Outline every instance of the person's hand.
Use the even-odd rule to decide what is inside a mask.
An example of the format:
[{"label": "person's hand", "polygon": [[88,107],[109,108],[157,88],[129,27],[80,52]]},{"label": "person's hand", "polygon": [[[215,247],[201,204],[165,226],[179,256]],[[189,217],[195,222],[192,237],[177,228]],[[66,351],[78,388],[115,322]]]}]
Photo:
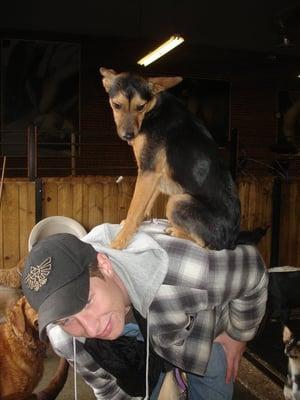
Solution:
[{"label": "person's hand", "polygon": [[224,332],[215,338],[214,342],[219,343],[223,346],[225,353],[227,361],[226,379],[226,383],[230,383],[231,380],[235,380],[237,376],[240,362],[242,355],[246,347],[246,342],[243,342],[232,339],[229,335]]}]

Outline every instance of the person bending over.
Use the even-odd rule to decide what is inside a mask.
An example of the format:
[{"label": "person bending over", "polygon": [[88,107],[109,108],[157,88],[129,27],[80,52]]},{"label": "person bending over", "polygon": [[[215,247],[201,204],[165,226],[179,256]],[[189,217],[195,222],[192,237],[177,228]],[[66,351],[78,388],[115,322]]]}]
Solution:
[{"label": "person bending over", "polygon": [[[41,240],[34,245],[27,258],[22,276],[22,288],[30,304],[39,314],[39,332],[42,339],[49,337],[54,350],[61,356],[66,358],[92,388],[97,399],[118,400],[145,398],[156,399],[165,372],[175,367],[186,372],[189,400],[231,399],[241,357],[247,342],[254,337],[265,311],[268,279],[263,260],[254,246],[237,246],[235,250],[214,251],[201,248],[191,241],[169,236],[164,232],[168,225],[166,220],[155,220],[150,222],[144,222],[125,250],[113,250],[109,245],[120,229],[120,225],[104,224],[97,226],[81,240],[70,234],[56,234]],[[145,340],[139,340],[123,331],[129,316],[133,315]]]}]

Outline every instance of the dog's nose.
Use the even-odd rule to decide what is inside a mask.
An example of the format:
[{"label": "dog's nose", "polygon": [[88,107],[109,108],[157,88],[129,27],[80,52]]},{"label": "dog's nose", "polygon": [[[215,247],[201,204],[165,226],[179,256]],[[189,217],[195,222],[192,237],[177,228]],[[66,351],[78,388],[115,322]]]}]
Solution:
[{"label": "dog's nose", "polygon": [[124,140],[132,140],[134,137],[134,133],[132,132],[126,132],[123,136]]}]

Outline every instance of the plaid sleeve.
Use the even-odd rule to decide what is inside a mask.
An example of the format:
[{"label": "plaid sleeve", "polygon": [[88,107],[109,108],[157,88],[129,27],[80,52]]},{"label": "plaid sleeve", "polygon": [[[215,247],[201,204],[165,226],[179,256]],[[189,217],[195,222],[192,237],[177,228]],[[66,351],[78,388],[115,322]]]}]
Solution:
[{"label": "plaid sleeve", "polygon": [[[95,398],[101,400],[141,400],[141,397],[132,397],[126,394],[117,384],[115,377],[110,374],[98,365],[84,348],[84,344],[80,340],[76,340],[76,371],[94,391]],[[62,330],[58,325],[52,324],[47,328],[48,337],[55,353],[64,358],[73,366],[74,365],[73,352],[73,338]]]},{"label": "plaid sleeve", "polygon": [[248,341],[254,338],[265,312],[267,297],[267,285],[268,283],[267,274],[265,273],[258,284],[250,292],[238,299],[233,299],[230,303],[228,309],[228,314],[226,317],[226,331],[233,339],[241,341]]},{"label": "plaid sleeve", "polygon": [[214,259],[210,258],[209,277],[209,303],[214,305],[221,311],[218,326],[218,332],[221,326],[232,338],[241,341],[248,341],[253,338],[265,313],[267,299],[268,277],[264,263],[257,249],[251,246],[239,246],[234,251],[220,252],[213,254]]}]

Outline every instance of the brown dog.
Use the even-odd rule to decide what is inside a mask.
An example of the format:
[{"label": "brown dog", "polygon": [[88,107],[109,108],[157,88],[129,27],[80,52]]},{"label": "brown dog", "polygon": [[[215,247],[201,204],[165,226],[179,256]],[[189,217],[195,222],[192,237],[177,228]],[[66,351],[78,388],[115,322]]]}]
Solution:
[{"label": "brown dog", "polygon": [[182,77],[162,77],[146,78],[128,73],[117,73],[112,69],[100,68],[104,87],[108,94],[118,134],[122,140],[126,140],[133,148],[138,167],[138,174],[135,189],[126,220],[121,230],[111,244],[112,248],[121,249],[125,247],[144,218],[148,216],[156,199],[161,192],[168,194],[169,198],[166,211],[166,215],[172,226],[168,231],[170,235],[191,239],[201,246],[217,250],[226,249],[234,249],[238,242],[240,227],[240,204],[236,188],[228,169],[218,153],[218,148],[211,135],[196,117],[186,109],[180,101],[166,90],[181,82]]},{"label": "brown dog", "polygon": [[47,345],[39,340],[37,323],[38,319],[37,313],[32,309],[23,296],[14,306],[7,310],[6,321],[5,323],[0,324],[0,395],[0,400],[33,400],[33,399],[46,400],[55,399],[62,388],[67,378],[68,364],[65,360],[62,360],[56,374],[50,382],[47,388],[36,395],[32,393],[42,377],[44,368],[44,361]]},{"label": "brown dog", "polygon": [[11,288],[21,288],[21,274],[23,270],[25,261],[25,257],[24,257],[19,260],[19,261],[14,267],[5,269],[0,269],[0,285]]}]

